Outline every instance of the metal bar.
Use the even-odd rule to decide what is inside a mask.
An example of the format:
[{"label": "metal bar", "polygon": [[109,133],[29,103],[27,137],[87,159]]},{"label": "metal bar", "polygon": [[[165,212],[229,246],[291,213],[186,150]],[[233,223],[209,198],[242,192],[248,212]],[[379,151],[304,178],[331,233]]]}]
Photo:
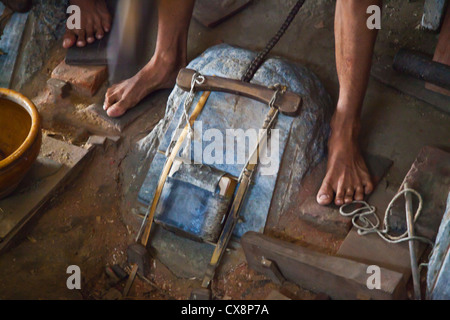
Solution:
[{"label": "metal bar", "polygon": [[402,72],[414,77],[434,84],[447,89],[450,89],[450,66],[438,62],[432,61],[432,58],[427,55],[420,52],[404,49],[402,49],[395,55],[393,67],[396,71]]},{"label": "metal bar", "polygon": [[[416,248],[414,240],[411,240],[408,242],[409,246],[410,258],[412,275],[414,287],[414,295],[416,300],[421,300],[420,277],[419,268],[418,268],[416,252]],[[408,233],[408,237],[414,237],[414,219],[413,210],[412,197],[410,192],[405,192],[405,203],[406,217]],[[403,188],[407,189],[410,187],[406,183]]]}]

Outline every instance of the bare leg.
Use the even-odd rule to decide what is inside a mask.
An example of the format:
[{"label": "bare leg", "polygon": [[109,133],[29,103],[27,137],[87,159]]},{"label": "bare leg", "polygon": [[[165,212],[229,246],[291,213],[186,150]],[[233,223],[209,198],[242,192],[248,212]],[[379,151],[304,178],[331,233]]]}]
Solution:
[{"label": "bare leg", "polygon": [[145,67],[141,70],[133,77],[109,88],[106,95],[104,107],[110,117],[119,117],[137,104],[146,96],[154,91],[173,87],[179,70],[187,65],[187,43],[188,31],[195,0],[160,0],[158,4],[158,32],[156,48],[154,55]]},{"label": "bare leg", "polygon": [[335,204],[340,205],[357,200],[363,200],[365,194],[370,194],[373,190],[373,184],[358,145],[358,137],[360,129],[360,114],[368,82],[370,71],[375,40],[377,35],[377,31],[368,29],[366,23],[369,16],[365,13],[369,5],[381,5],[381,0],[338,0],[336,5],[335,28],[336,54],[337,71],[340,85],[339,99],[336,110],[331,123],[332,131],[329,143],[329,151],[327,173],[317,196],[318,204],[327,205],[331,203],[335,194]]},{"label": "bare leg", "polygon": [[107,31],[108,33],[111,28],[111,16],[106,5],[105,0],[70,0],[70,4],[79,6],[81,10],[81,29],[71,30],[67,29],[63,39],[63,48],[70,48],[76,44],[79,47],[84,47],[88,43],[93,43],[97,39],[102,39]]}]

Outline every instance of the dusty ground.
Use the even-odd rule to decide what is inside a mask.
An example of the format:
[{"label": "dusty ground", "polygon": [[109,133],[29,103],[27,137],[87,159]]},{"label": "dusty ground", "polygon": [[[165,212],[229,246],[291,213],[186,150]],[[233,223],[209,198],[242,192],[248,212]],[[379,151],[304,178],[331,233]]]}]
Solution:
[{"label": "dusty ground", "polygon": [[[135,143],[146,135],[163,115],[164,104],[141,118],[125,131],[121,140],[116,144],[109,142],[105,149],[97,149],[93,158],[76,180],[47,205],[41,219],[27,231],[26,237],[7,253],[0,257],[0,299],[100,299],[107,292],[108,280],[104,271],[105,266],[126,262],[126,245],[132,241],[136,226],[132,211],[141,178],[131,179],[130,164]],[[396,190],[421,147],[427,144],[450,147],[449,116],[437,111],[431,106],[402,94],[371,79],[364,106],[363,117],[362,147],[367,151],[390,158],[395,162],[383,185]],[[336,101],[338,85],[334,62],[333,18],[334,12],[334,0],[308,1],[286,35],[275,49],[274,54],[305,64],[317,73],[332,96]],[[261,49],[276,30],[295,1],[269,0],[258,0],[243,12],[213,29],[207,29],[193,21],[190,32],[189,58],[193,58],[210,46],[222,41],[251,49]],[[432,54],[437,36],[416,29],[421,17],[422,1],[385,0],[382,28],[377,44],[375,57],[394,52],[402,46],[415,47]],[[274,288],[298,299],[314,299],[314,295],[295,286],[281,288],[247,268],[241,250],[232,252],[226,260],[217,280],[212,287],[216,297],[223,299],[264,299]],[[148,283],[138,279],[129,296],[138,299],[187,299],[192,288],[199,286],[197,280],[178,279],[161,263],[154,261]],[[45,126],[57,137],[82,146],[89,133],[75,126],[44,119]],[[48,64],[23,90],[30,98],[39,95],[52,69],[65,56],[62,49],[55,47]],[[69,291],[66,287],[66,267],[73,264],[81,266],[83,278],[82,291]],[[324,237],[323,247],[330,252],[336,252],[342,239]],[[106,89],[106,85],[93,100],[100,101]],[[93,101],[80,100],[78,104],[87,105]],[[149,57],[152,48],[149,44]]]}]

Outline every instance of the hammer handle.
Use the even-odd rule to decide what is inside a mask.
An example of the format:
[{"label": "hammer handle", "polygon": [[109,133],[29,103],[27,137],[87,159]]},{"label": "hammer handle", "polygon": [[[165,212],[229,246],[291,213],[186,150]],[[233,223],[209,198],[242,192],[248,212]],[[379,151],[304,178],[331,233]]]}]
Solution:
[{"label": "hammer handle", "polygon": [[[219,91],[244,96],[259,101],[266,104],[270,103],[274,95],[275,91],[267,87],[260,85],[248,83],[237,80],[230,79],[219,77],[205,76],[205,80],[203,84],[196,84],[196,89],[199,91]],[[282,95],[279,95],[275,102],[275,107],[283,114],[290,116],[298,116],[302,102],[302,98],[298,95],[292,92],[286,92]],[[189,91],[191,88],[191,81],[195,71],[191,69],[180,69],[177,79],[177,84],[182,90]]]}]

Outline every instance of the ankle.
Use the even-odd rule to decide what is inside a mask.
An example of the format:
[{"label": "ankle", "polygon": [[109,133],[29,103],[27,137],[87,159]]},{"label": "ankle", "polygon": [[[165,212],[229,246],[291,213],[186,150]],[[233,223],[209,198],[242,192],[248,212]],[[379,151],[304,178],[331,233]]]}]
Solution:
[{"label": "ankle", "polygon": [[332,137],[338,139],[343,139],[349,141],[357,141],[360,131],[361,125],[359,116],[357,116],[336,110],[331,122]]},{"label": "ankle", "polygon": [[163,52],[155,52],[155,53],[150,62],[147,66],[150,68],[150,67],[157,66],[164,66],[164,68],[168,70],[179,69],[186,66],[187,62],[186,60],[188,60],[182,55],[177,54],[170,52],[171,53]]}]

